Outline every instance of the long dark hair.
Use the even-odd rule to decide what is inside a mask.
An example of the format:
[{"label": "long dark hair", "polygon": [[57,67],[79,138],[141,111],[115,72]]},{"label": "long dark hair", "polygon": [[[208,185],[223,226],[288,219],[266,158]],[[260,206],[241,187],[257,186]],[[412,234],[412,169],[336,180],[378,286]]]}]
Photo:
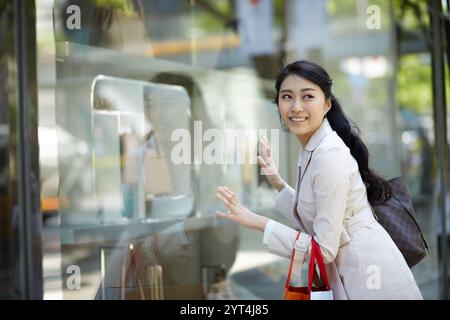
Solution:
[{"label": "long dark hair", "polygon": [[319,86],[324,93],[326,99],[331,99],[331,108],[325,116],[328,120],[332,128],[339,136],[350,150],[351,154],[357,162],[362,179],[366,186],[367,190],[368,199],[371,205],[382,203],[390,197],[392,191],[387,181],[373,171],[369,167],[369,152],[366,146],[360,137],[360,130],[355,124],[348,119],[338,101],[332,92],[332,87],[333,81],[324,68],[319,65],[309,61],[301,60],[286,65],[280,72],[276,80],[276,97],[274,101],[278,106],[279,91],[282,83],[289,75],[296,75],[314,83]]}]

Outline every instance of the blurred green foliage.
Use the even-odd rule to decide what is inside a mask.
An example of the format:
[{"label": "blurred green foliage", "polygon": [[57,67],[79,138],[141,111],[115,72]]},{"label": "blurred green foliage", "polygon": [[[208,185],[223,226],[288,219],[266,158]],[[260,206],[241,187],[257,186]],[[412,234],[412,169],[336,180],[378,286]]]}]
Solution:
[{"label": "blurred green foliage", "polygon": [[[403,55],[399,57],[397,75],[397,96],[400,108],[404,110],[428,114],[432,113],[433,98],[431,60],[429,53],[424,53]],[[403,41],[411,37],[418,37],[418,41],[424,38],[423,30],[428,31],[430,21],[427,6],[427,1],[419,0],[414,0],[407,2],[403,0],[394,0],[394,14],[398,24],[404,32],[402,33]],[[447,66],[445,70],[446,84],[446,96],[450,98],[450,79]],[[450,106],[450,101],[447,101],[447,106]]]},{"label": "blurred green foliage", "polygon": [[413,112],[426,113],[432,112],[432,88],[431,83],[432,79],[431,75],[430,58],[428,54],[412,54],[400,57],[399,62],[399,67],[397,73],[397,92],[398,102],[401,109],[406,109]]},{"label": "blurred green foliage", "polygon": [[[432,113],[432,106],[433,102],[431,60],[429,54],[412,54],[402,56],[399,61],[399,66],[397,74],[397,95],[400,108],[415,112],[430,114]],[[448,71],[448,68],[445,68],[446,78],[446,83],[449,84],[450,79]],[[446,96],[450,98],[450,86],[447,84],[446,91]],[[450,107],[450,101],[447,101],[447,106]]]},{"label": "blurred green foliage", "polygon": [[131,0],[95,0],[96,5],[99,7],[108,7],[123,11],[126,15],[131,15],[134,11],[134,6]]},{"label": "blurred green foliage", "polygon": [[[215,16],[203,9],[200,4],[192,7],[192,13],[195,14],[196,21],[196,25],[204,32],[211,33],[223,32],[225,27],[225,22],[220,20]],[[229,0],[215,0],[210,2],[222,15],[227,16],[231,18],[235,13],[235,8],[233,8]],[[281,27],[284,21],[284,8],[286,0],[273,0],[274,18],[274,23],[277,27]]]},{"label": "blurred green foliage", "polygon": [[397,19],[400,23],[401,27],[407,30],[418,30],[421,26],[428,27],[429,25],[429,18],[427,6],[427,1],[421,0],[413,0],[409,1],[401,0],[394,0],[394,13]]},{"label": "blurred green foliage", "polygon": [[[220,19],[206,10],[200,5],[196,4],[198,5],[191,6],[191,14],[194,15],[194,21],[196,26],[201,33],[206,34],[211,34],[223,32],[225,29],[225,21]],[[212,6],[221,14],[225,16],[231,17],[232,13],[234,12],[234,8],[230,7],[230,2],[227,0],[217,0],[211,2]]]}]

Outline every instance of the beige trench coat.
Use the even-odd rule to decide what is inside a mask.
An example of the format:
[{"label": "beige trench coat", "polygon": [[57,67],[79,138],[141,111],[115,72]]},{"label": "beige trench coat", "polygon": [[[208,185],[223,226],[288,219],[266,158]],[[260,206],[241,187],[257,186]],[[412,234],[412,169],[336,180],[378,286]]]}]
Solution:
[{"label": "beige trench coat", "polygon": [[291,221],[293,229],[273,220],[269,221],[264,232],[264,242],[270,252],[286,258],[290,258],[298,230],[302,231],[299,242],[310,243],[311,235],[319,243],[324,257],[333,294],[335,299],[422,299],[422,296],[411,271],[398,248],[383,227],[375,220],[367,196],[366,189],[359,172],[357,163],[344,143],[325,118],[321,126],[311,137],[299,157],[299,167],[306,168],[307,162],[311,160],[306,171],[301,170],[302,178],[298,194],[298,203],[296,213],[294,207],[297,192],[288,185],[276,195],[276,209]]}]

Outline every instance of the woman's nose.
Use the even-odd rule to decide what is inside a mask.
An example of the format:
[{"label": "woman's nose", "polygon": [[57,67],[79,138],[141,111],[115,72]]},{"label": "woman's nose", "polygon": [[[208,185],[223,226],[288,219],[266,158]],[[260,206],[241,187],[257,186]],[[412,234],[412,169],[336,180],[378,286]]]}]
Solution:
[{"label": "woman's nose", "polygon": [[304,110],[302,101],[300,100],[293,100],[293,102],[291,106],[292,110],[295,111],[302,111]]}]

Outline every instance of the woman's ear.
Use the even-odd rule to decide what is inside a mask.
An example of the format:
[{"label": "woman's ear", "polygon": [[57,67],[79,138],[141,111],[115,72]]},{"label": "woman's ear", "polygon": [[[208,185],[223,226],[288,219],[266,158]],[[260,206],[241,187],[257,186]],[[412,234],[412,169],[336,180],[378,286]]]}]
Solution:
[{"label": "woman's ear", "polygon": [[332,107],[331,98],[328,98],[327,100],[326,98],[324,114],[325,116],[331,108]]}]

